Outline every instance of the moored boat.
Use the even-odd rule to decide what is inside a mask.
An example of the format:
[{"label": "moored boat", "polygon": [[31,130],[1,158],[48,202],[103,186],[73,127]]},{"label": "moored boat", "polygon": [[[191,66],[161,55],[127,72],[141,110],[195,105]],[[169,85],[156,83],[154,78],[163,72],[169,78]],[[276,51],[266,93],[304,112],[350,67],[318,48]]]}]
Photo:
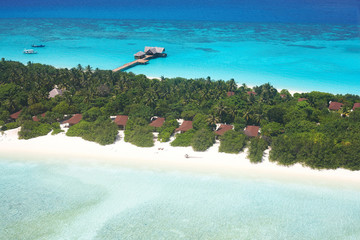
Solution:
[{"label": "moored boat", "polygon": [[39,45],[33,44],[32,47],[45,47],[45,45],[41,44]]},{"label": "moored boat", "polygon": [[37,52],[32,49],[25,49],[23,52],[23,53],[28,54],[36,54]]}]

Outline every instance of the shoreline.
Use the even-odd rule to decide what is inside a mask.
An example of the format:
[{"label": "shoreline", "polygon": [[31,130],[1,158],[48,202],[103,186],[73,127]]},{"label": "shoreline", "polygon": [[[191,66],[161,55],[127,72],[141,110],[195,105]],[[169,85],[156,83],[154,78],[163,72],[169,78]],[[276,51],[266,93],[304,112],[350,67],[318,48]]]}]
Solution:
[{"label": "shoreline", "polygon": [[[21,140],[17,139],[17,133],[19,129],[11,129],[0,136],[0,156],[4,159],[12,161],[29,162],[42,162],[48,164],[60,163],[71,164],[82,164],[86,166],[97,164],[132,168],[142,170],[163,171],[167,172],[171,171],[189,173],[235,178],[240,178],[247,177],[256,180],[272,180],[290,183],[301,183],[309,185],[330,186],[335,187],[360,189],[360,171],[352,171],[344,169],[328,170],[316,170],[296,164],[290,167],[278,165],[268,160],[268,154],[269,150],[267,150],[262,163],[252,164],[246,157],[246,151],[238,154],[234,154],[218,153],[219,142],[205,152],[194,152],[191,147],[171,147],[169,142],[165,143],[155,142],[155,146],[150,148],[143,148],[137,147],[129,143],[124,142],[123,137],[123,132],[119,130],[120,138],[114,144],[103,146],[96,143],[84,140],[79,137],[67,137],[64,132],[57,135],[49,135],[36,138],[29,140]],[[190,158],[185,158],[185,154],[189,154]]]}]

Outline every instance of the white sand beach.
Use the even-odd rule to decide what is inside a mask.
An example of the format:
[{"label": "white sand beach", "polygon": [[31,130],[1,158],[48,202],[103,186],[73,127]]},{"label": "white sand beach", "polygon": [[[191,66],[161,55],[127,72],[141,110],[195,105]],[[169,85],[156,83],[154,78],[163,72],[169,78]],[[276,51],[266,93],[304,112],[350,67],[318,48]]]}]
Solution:
[{"label": "white sand beach", "polygon": [[[171,147],[169,143],[161,143],[156,141],[154,147],[148,148],[140,148],[123,141],[123,132],[119,131],[120,138],[114,144],[103,146],[93,142],[86,141],[78,137],[67,137],[64,132],[57,135],[48,135],[29,140],[19,140],[17,134],[20,128],[9,130],[0,135],[0,157],[12,159],[35,161],[45,161],[49,163],[61,161],[74,161],[86,164],[117,164],[122,166],[161,171],[165,170],[176,171],[193,172],[231,177],[244,176],[256,178],[267,178],[284,181],[299,181],[311,184],[327,184],[343,186],[360,186],[360,171],[351,171],[343,169],[331,170],[314,170],[297,164],[289,167],[284,166],[280,166],[268,160],[268,150],[261,164],[252,164],[246,157],[246,153],[234,154],[218,153],[219,142],[205,152],[194,152],[191,147]],[[184,157],[187,154],[189,158]]]}]

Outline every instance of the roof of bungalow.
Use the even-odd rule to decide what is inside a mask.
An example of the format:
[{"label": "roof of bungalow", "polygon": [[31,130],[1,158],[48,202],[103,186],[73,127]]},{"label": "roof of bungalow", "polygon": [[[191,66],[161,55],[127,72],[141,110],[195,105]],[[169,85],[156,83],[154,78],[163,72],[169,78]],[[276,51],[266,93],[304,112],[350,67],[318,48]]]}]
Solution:
[{"label": "roof of bungalow", "polygon": [[221,124],[219,128],[216,130],[215,134],[220,135],[224,135],[225,133],[226,132],[233,129],[233,126],[231,125]]},{"label": "roof of bungalow", "polygon": [[192,121],[184,121],[181,125],[180,127],[175,130],[176,132],[179,131],[187,131],[193,128],[192,123]]},{"label": "roof of bungalow", "polygon": [[67,123],[71,125],[72,125],[76,124],[80,122],[82,118],[82,114],[76,114],[69,119],[63,122],[63,124]]},{"label": "roof of bungalow", "polygon": [[227,93],[228,98],[229,97],[235,95],[235,92],[230,91],[228,92]]},{"label": "roof of bungalow", "polygon": [[257,93],[253,91],[248,91],[247,94],[250,95],[257,95]]},{"label": "roof of bungalow", "polygon": [[281,94],[280,96],[281,98],[285,98],[286,96],[286,94]]},{"label": "roof of bungalow", "polygon": [[260,127],[258,126],[247,126],[244,131],[244,134],[250,137],[254,137],[258,136],[259,130]]},{"label": "roof of bungalow", "polygon": [[[33,121],[37,122],[41,120],[36,116],[34,116],[32,117]],[[40,117],[45,117],[45,113],[44,113],[40,115],[42,116]]]},{"label": "roof of bungalow", "polygon": [[329,107],[328,109],[331,110],[340,110],[343,105],[344,105],[343,103],[335,102],[330,102]]},{"label": "roof of bungalow", "polygon": [[145,52],[141,51],[140,51],[135,54],[133,55],[136,57],[144,56],[145,54]]},{"label": "roof of bungalow", "polygon": [[60,97],[63,93],[63,91],[61,89],[56,88],[52,89],[49,93],[49,98],[53,98],[58,95],[60,95]]},{"label": "roof of bungalow", "polygon": [[145,53],[148,53],[149,51],[153,54],[160,53],[160,54],[164,52],[165,50],[165,48],[159,47],[150,47],[146,46],[144,50]]},{"label": "roof of bungalow", "polygon": [[299,102],[305,101],[309,99],[305,98],[299,98],[298,101]]},{"label": "roof of bungalow", "polygon": [[164,124],[165,120],[165,118],[160,117],[158,118],[157,118],[149,124],[151,127],[160,127]]},{"label": "roof of bungalow", "polygon": [[356,108],[360,108],[360,103],[354,103],[352,110],[355,110]]},{"label": "roof of bungalow", "polygon": [[10,115],[10,118],[15,119],[16,119],[21,115],[19,114],[23,111],[21,110],[19,111],[14,113]]},{"label": "roof of bungalow", "polygon": [[117,115],[114,121],[116,125],[117,124],[119,126],[126,126],[128,120],[128,116],[126,115]]}]

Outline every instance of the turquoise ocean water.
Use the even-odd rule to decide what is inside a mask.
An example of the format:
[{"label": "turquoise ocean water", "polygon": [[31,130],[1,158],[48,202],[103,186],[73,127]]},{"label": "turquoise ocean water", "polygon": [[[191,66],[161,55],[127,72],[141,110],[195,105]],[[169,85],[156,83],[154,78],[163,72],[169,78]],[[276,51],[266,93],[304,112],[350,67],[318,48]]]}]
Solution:
[{"label": "turquoise ocean water", "polygon": [[42,239],[51,240],[70,239],[87,240],[134,239],[140,240],[161,239],[212,239],[216,240],[227,239],[272,239],[276,240],[287,239],[327,240],[360,239],[360,190],[344,186],[338,186],[280,182],[269,179],[240,177],[235,179],[221,177],[213,175],[197,175],[184,173],[129,169],[113,166],[91,164],[86,166],[75,163],[70,164],[25,162],[2,157],[0,163],[0,240],[19,239],[26,240]]},{"label": "turquoise ocean water", "polygon": [[[70,19],[0,19],[0,57],[25,63],[29,61],[70,68],[80,64],[102,69],[113,69],[133,60],[133,54],[147,46],[164,46],[169,57],[162,59],[151,60],[147,66],[138,66],[129,70],[138,74],[143,74],[153,77],[178,77],[197,78],[209,76],[213,79],[227,80],[234,78],[238,83],[253,86],[269,82],[279,89],[286,88],[291,90],[306,91],[316,90],[334,93],[343,93],[360,94],[360,46],[359,25],[353,24],[299,23],[255,23],[200,21],[131,20]],[[46,44],[45,48],[37,49],[38,55],[28,55],[21,53],[26,48],[31,48],[31,44]]]}]

